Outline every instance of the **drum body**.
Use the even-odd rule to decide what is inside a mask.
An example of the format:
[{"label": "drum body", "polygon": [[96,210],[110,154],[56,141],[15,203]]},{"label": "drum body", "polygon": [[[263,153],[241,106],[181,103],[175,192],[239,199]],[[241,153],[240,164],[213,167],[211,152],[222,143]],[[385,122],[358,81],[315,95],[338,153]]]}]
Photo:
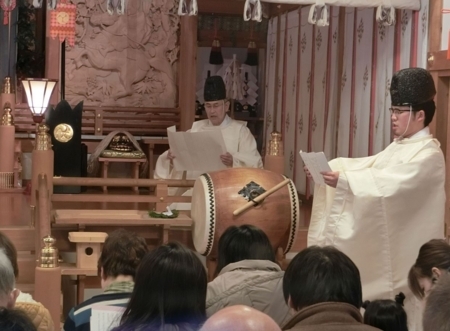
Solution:
[{"label": "drum body", "polygon": [[195,181],[192,198],[191,217],[193,221],[193,227],[192,232],[194,245],[197,251],[203,255],[217,256],[218,239],[228,227],[248,224],[256,226],[266,233],[275,249],[282,248],[285,253],[289,252],[296,238],[300,220],[300,206],[296,189],[292,181],[274,193],[265,198],[259,205],[253,206],[237,216],[233,216],[233,211],[246,204],[251,198],[274,187],[286,178],[282,175],[262,169],[248,168],[232,168],[224,170],[203,174]]}]

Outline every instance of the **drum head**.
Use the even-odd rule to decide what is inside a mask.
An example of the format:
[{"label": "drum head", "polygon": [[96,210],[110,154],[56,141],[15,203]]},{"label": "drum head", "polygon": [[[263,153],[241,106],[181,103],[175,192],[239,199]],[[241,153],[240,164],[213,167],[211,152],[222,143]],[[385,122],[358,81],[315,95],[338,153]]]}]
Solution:
[{"label": "drum head", "polygon": [[195,182],[193,190],[192,201],[191,217],[193,221],[193,227],[192,231],[193,235],[193,241],[196,251],[205,256],[210,254],[214,243],[216,212],[214,189],[213,182],[208,174],[202,174]]},{"label": "drum head", "polygon": [[286,254],[292,249],[292,247],[296,241],[299,225],[300,227],[300,203],[297,192],[296,188],[291,179],[289,183],[288,182],[289,195],[291,203],[291,222],[289,235],[287,244],[283,253]]}]

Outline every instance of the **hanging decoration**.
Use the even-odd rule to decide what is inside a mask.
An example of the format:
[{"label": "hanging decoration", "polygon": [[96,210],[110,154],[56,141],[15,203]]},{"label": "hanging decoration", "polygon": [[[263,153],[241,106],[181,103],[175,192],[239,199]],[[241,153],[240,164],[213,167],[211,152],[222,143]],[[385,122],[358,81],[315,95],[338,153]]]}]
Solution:
[{"label": "hanging decoration", "polygon": [[107,0],[107,10],[110,15],[116,14],[115,13],[115,12],[120,15],[123,15],[125,12],[125,0]]},{"label": "hanging decoration", "polygon": [[242,99],[239,100],[243,106],[243,111],[249,112],[249,115],[252,117],[256,116],[256,107],[258,95],[257,91],[259,90],[257,83],[258,82],[256,76],[252,72],[252,66],[244,64],[241,67],[241,76],[243,96]]},{"label": "hanging decoration", "polygon": [[16,6],[16,0],[0,0],[0,6],[4,13],[3,22],[4,25],[8,25],[9,23],[9,17],[11,12]]},{"label": "hanging decoration", "polygon": [[240,65],[237,59],[235,54],[233,54],[233,60],[227,60],[221,70],[219,70],[218,75],[221,75],[225,83],[226,89],[227,98],[235,100],[243,100],[243,93],[242,78],[240,72]]},{"label": "hanging decoration", "polygon": [[319,26],[323,27],[325,26],[329,26],[329,21],[328,8],[324,1],[322,0],[318,0],[315,4],[311,5],[309,14],[308,19],[308,23]]},{"label": "hanging decoration", "polygon": [[267,2],[277,4],[305,5],[310,5],[324,3],[329,6],[343,7],[364,8],[376,8],[382,6],[388,8],[392,7],[397,9],[414,10],[421,10],[421,0],[355,0],[260,0],[263,2]]},{"label": "hanging decoration", "polygon": [[[178,10],[178,15],[183,16],[185,15],[194,16],[198,14],[198,7],[197,0],[180,0]],[[188,1],[189,3],[186,2]]]},{"label": "hanging decoration", "polygon": [[329,26],[328,6],[344,7],[377,8],[377,21],[385,25],[391,25],[395,24],[395,9],[416,10],[420,10],[421,6],[420,0],[341,0],[245,0],[244,11],[243,17],[245,21],[252,20],[261,22],[262,16],[261,2],[266,2],[276,4],[307,5],[311,5],[310,14],[308,19],[309,23],[319,26]]},{"label": "hanging decoration", "polygon": [[[47,0],[47,7],[49,10],[53,10],[56,9],[57,4],[57,0]],[[33,7],[36,8],[42,8],[43,2],[43,0],[33,0]],[[65,1],[61,1],[61,3],[65,3],[68,1],[66,0]]]},{"label": "hanging decoration", "polygon": [[216,65],[220,65],[224,63],[222,54],[221,49],[220,41],[219,40],[217,34],[218,27],[217,18],[215,18],[214,23],[214,37],[212,45],[209,59],[209,63],[212,64]]},{"label": "hanging decoration", "polygon": [[56,9],[50,12],[50,35],[53,39],[59,36],[60,43],[66,40],[70,46],[75,46],[75,29],[76,7],[74,4],[66,3],[59,3]]},{"label": "hanging decoration", "polygon": [[256,47],[256,44],[253,39],[253,22],[251,22],[250,27],[251,31],[250,32],[250,40],[248,45],[246,61],[244,63],[250,66],[254,66],[258,65],[258,55],[257,53],[258,51]]},{"label": "hanging decoration", "polygon": [[245,21],[249,21],[250,20],[261,22],[262,18],[262,8],[261,1],[259,0],[246,0],[244,6],[244,12],[243,17]]},{"label": "hanging decoration", "polygon": [[395,8],[391,6],[387,7],[382,5],[377,8],[376,15],[376,21],[385,26],[391,26],[395,24],[396,23],[396,19]]},{"label": "hanging decoration", "polygon": [[42,1],[44,0],[33,0],[33,7],[36,8],[42,8]]}]

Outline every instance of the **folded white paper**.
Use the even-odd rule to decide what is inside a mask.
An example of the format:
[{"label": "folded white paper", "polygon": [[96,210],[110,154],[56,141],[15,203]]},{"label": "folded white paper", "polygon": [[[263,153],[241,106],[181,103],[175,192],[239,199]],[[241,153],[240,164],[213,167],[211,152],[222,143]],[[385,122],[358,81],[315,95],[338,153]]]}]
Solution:
[{"label": "folded white paper", "polygon": [[207,130],[200,132],[176,132],[168,131],[168,137],[171,153],[174,157],[173,162],[175,170],[180,171],[194,171],[207,172],[225,169],[227,167],[221,162],[220,155],[227,152],[225,144],[221,130],[217,128],[211,128],[211,130]]},{"label": "folded white paper", "polygon": [[311,175],[313,179],[316,184],[325,185],[323,177],[320,172],[332,171],[329,165],[325,155],[323,152],[312,152],[308,153],[300,151],[300,155],[302,158],[304,163]]},{"label": "folded white paper", "polygon": [[119,326],[121,318],[125,309],[126,308],[114,306],[106,306],[101,304],[92,307],[90,322],[90,331],[109,331],[118,326]]}]

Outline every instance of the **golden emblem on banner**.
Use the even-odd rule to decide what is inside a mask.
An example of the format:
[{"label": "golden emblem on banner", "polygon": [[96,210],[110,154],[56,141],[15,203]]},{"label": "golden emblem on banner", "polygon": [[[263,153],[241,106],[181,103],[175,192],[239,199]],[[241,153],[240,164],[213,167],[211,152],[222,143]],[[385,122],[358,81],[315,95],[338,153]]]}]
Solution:
[{"label": "golden emblem on banner", "polygon": [[56,140],[60,142],[65,143],[71,140],[73,136],[73,131],[72,127],[68,124],[63,123],[58,125],[57,125],[54,130],[54,135]]}]

